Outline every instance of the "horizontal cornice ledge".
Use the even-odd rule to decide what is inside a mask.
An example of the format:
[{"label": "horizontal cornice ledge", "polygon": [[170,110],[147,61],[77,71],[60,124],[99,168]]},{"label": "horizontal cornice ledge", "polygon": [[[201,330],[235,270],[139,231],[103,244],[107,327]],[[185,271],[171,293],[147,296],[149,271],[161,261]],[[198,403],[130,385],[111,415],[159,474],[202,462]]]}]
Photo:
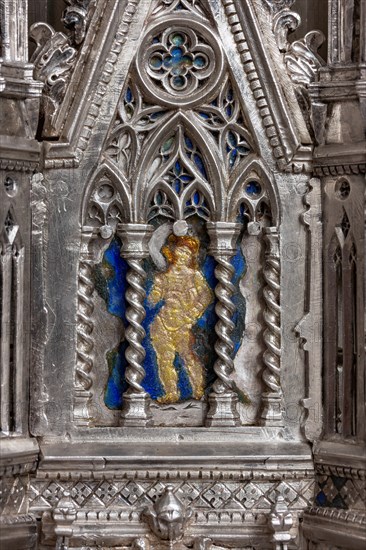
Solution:
[{"label": "horizontal cornice ledge", "polygon": [[1,447],[0,462],[0,475],[12,475],[29,472],[34,470],[38,460],[39,454],[39,446],[37,440],[33,438],[13,437],[1,438],[0,443]]}]

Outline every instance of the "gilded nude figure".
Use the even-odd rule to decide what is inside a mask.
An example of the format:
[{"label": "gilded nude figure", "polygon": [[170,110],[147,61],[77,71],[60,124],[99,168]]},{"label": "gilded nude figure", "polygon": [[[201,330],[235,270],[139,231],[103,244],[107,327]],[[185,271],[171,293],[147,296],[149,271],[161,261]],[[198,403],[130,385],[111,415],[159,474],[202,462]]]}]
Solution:
[{"label": "gilded nude figure", "polygon": [[168,263],[166,271],[157,275],[149,299],[154,305],[163,299],[164,304],[151,325],[151,340],[156,353],[159,376],[165,395],[157,399],[161,403],[174,403],[180,400],[178,385],[178,375],[174,365],[175,357],[178,353],[186,369],[192,388],[193,398],[198,400],[203,396],[205,388],[205,371],[204,366],[193,348],[195,341],[195,337],[192,331],[193,327],[213,300],[213,294],[198,266],[198,258],[199,242],[197,238],[189,236],[179,236],[171,235],[168,240],[168,245],[164,247],[162,251]]}]

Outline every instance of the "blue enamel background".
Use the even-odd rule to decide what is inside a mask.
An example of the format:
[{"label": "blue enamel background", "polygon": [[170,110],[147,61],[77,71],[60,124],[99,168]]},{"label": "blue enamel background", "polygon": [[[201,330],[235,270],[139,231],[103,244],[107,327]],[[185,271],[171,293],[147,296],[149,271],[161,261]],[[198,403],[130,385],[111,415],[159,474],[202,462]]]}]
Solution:
[{"label": "blue enamel background", "polygon": [[[125,299],[127,264],[120,256],[120,243],[118,239],[114,239],[105,253],[102,262],[95,269],[96,289],[105,301],[107,309],[111,314],[120,318],[126,328],[126,319],[125,315],[127,305]],[[156,399],[164,393],[158,377],[157,365],[155,352],[150,342],[150,327],[156,315],[163,305],[163,301],[153,306],[147,298],[152,288],[156,269],[151,260],[146,260],[145,267],[147,274],[147,280],[146,285],[147,297],[145,301],[146,317],[143,323],[146,334],[143,344],[146,351],[146,357],[144,363],[146,375],[142,385],[152,398]],[[193,328],[196,341],[194,349],[206,367],[207,375],[207,387],[208,391],[214,379],[213,365],[216,359],[214,348],[216,337],[214,328],[217,321],[214,301],[206,310]],[[122,405],[122,396],[127,387],[124,377],[126,362],[125,358],[126,342],[122,341],[117,348],[108,352],[106,358],[109,369],[109,376],[105,393],[105,405],[111,409],[120,409]],[[244,328],[245,308],[245,301],[239,290],[239,283],[245,271],[245,262],[239,246],[236,255],[232,261],[235,271],[233,282],[236,289],[232,299],[237,308],[234,318],[235,328],[232,334],[234,345],[234,355],[239,349]],[[191,398],[192,390],[183,362],[177,354],[174,365],[178,373],[178,385],[182,400]],[[201,268],[203,274],[213,291],[217,282],[214,274],[215,262],[211,256],[205,255]]]}]

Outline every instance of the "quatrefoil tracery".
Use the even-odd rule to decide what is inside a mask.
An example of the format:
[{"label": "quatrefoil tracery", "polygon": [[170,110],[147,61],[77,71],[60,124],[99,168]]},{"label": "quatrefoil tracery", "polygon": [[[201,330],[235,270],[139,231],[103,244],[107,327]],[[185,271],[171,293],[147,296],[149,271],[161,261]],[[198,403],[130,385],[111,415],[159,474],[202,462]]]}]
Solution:
[{"label": "quatrefoil tracery", "polygon": [[210,29],[192,17],[173,15],[164,18],[147,33],[140,47],[136,60],[137,71],[140,77],[140,83],[150,99],[172,107],[183,106],[193,106],[203,101],[216,87],[222,79],[224,66],[224,57],[221,46]]},{"label": "quatrefoil tracery", "polygon": [[168,28],[162,35],[160,42],[158,37],[153,39],[153,44],[148,51],[148,73],[152,79],[159,82],[168,93],[189,93],[195,91],[198,87],[201,81],[209,77],[212,73],[214,65],[213,58],[213,51],[211,47],[198,41],[197,34],[188,29],[172,31]]}]

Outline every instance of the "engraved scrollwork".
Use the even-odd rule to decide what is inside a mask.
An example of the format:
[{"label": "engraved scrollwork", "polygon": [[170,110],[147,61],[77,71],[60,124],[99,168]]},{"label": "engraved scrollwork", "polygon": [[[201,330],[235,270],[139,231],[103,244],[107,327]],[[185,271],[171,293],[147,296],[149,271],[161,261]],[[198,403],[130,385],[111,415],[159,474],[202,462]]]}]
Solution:
[{"label": "engraved scrollwork", "polygon": [[222,77],[224,66],[224,56],[220,44],[216,39],[211,30],[193,17],[182,14],[171,14],[168,19],[159,22],[148,31],[140,47],[136,60],[136,64],[141,84],[146,94],[155,101],[169,106],[177,107],[192,106],[202,102],[203,98],[209,95],[219,83]]}]

